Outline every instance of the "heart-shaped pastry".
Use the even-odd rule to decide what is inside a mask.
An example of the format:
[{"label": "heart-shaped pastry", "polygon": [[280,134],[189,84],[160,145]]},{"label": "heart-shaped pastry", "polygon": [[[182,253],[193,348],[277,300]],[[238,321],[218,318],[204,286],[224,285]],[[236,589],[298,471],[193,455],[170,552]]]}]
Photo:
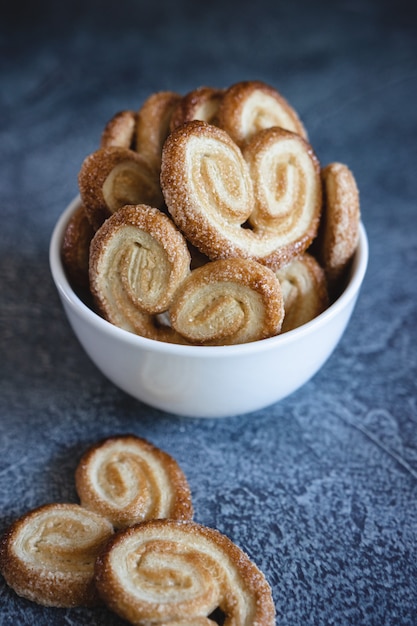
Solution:
[{"label": "heart-shaped pastry", "polygon": [[271,269],[249,259],[232,258],[212,261],[196,269],[185,279],[176,292],[170,310],[170,319],[175,330],[192,343],[204,345],[223,345],[249,342],[273,336],[279,333],[284,315],[283,301],[280,284]]},{"label": "heart-shaped pastry", "polygon": [[170,130],[172,132],[176,128],[187,122],[194,120],[201,120],[211,124],[215,124],[219,107],[225,90],[204,86],[191,91],[181,98],[174,110],[170,122]]},{"label": "heart-shaped pastry", "polygon": [[285,98],[273,87],[261,81],[241,81],[230,86],[225,92],[220,103],[217,115],[217,124],[226,131],[239,146],[243,147],[261,130],[272,127],[279,127],[298,134],[307,139],[307,133],[297,113]]},{"label": "heart-shaped pastry", "polygon": [[175,519],[191,519],[193,514],[190,489],[186,478],[176,461],[170,455],[143,439],[132,435],[121,435],[108,438],[92,446],[82,457],[77,467],[75,475],[77,492],[83,506],[109,519],[115,528],[123,528],[148,519],[170,518]]},{"label": "heart-shaped pastry", "polygon": [[48,504],[31,511],[15,521],[2,539],[0,546],[0,569],[7,582],[20,596],[45,606],[66,607],[97,604],[99,600],[93,581],[95,560],[98,554],[113,533],[113,527],[105,518],[76,504]]},{"label": "heart-shaped pastry", "polygon": [[221,612],[226,624],[237,624],[244,626],[275,626],[275,610],[270,587],[262,573],[243,551],[227,537],[216,530],[191,522],[179,522],[175,520],[152,520],[121,531],[109,543],[97,561],[95,581],[98,589],[104,600],[113,611],[133,624],[147,624],[215,626],[216,622],[209,618],[215,612]]},{"label": "heart-shaped pastry", "polygon": [[177,288],[189,273],[191,259],[185,239],[168,216],[157,209],[144,205],[126,205],[120,209],[107,220],[96,233],[90,245],[89,271],[91,292],[98,309],[107,320],[122,328],[149,338],[171,341],[181,341],[169,327],[158,324],[156,315],[168,309]]},{"label": "heart-shaped pastry", "polygon": [[281,332],[292,330],[308,322],[324,311],[327,307],[329,302],[326,277],[324,271],[315,258],[310,253],[304,253],[276,272],[278,278],[281,285],[284,302],[285,315]]},{"label": "heart-shaped pastry", "polygon": [[158,177],[153,169],[142,155],[126,147],[112,146],[105,148],[101,148],[86,157],[81,167],[78,177],[80,194],[88,219],[96,231],[103,222],[125,204],[146,204],[157,207],[162,206],[163,202]]},{"label": "heart-shaped pastry", "polygon": [[242,153],[240,149],[225,131],[201,121],[191,121],[173,131],[164,144],[161,173],[161,186],[167,207],[175,222],[191,243],[211,259],[235,257],[251,258],[275,270],[306,250],[317,233],[321,209],[321,184],[319,163],[310,145],[297,134],[275,127],[258,132]]}]

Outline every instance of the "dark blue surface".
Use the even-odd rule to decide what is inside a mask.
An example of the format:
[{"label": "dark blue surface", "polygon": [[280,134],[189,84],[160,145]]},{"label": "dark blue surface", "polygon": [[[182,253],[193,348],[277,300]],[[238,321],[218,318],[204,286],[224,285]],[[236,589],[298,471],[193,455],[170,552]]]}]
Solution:
[{"label": "dark blue surface", "polygon": [[[196,521],[219,528],[250,554],[271,582],[279,625],[417,625],[417,235],[417,22],[411,3],[370,1],[312,2],[210,2],[203,5],[195,1],[77,2],[39,2],[3,11],[0,21],[0,346],[0,533],[20,514],[47,501],[76,501],[72,471],[88,444],[116,432],[135,432],[169,452],[179,461],[192,486]],[[183,93],[202,84],[223,87],[243,79],[261,79],[277,87],[298,110],[322,164],[336,160],[347,163],[354,172],[361,192],[362,214],[370,242],[370,263],[358,304],[344,338],[326,365],[310,383],[286,400],[258,413],[221,420],[184,419],[154,410],[131,399],[107,382],[88,360],[70,330],[51,280],[48,264],[48,243],[56,219],[77,192],[77,174],[84,156],[96,149],[104,123],[118,110],[138,107],[151,92],[168,89]],[[0,578],[0,624],[116,626],[123,623],[104,609],[55,610],[38,607],[17,597]]]}]

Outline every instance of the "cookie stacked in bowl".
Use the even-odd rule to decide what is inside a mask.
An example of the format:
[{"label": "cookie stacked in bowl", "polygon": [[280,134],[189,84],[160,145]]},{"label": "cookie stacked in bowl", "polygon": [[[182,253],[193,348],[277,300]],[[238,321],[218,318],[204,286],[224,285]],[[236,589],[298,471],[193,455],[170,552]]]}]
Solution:
[{"label": "cookie stacked in bowl", "polygon": [[170,92],[153,93],[137,111],[120,111],[106,124],[97,150],[85,158],[79,173],[81,204],[68,223],[63,242],[63,261],[73,286],[80,293],[87,292],[96,311],[114,325],[147,338],[186,345],[234,345],[265,339],[299,327],[322,313],[343,289],[345,276],[358,245],[360,215],[359,196],[354,176],[346,165],[337,162],[322,167],[308,139],[307,133],[295,110],[274,88],[259,81],[244,81],[224,89],[198,88],[183,96]]}]

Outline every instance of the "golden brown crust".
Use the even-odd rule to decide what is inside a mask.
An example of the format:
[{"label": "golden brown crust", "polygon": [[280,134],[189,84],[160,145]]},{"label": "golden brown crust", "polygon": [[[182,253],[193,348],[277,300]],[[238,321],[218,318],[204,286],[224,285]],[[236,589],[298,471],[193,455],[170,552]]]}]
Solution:
[{"label": "golden brown crust", "polygon": [[157,209],[144,205],[127,205],[119,210],[105,222],[95,235],[90,246],[90,288],[97,307],[101,313],[107,320],[124,329],[150,338],[168,341],[183,342],[171,328],[158,325],[155,315],[167,310],[178,286],[190,272],[190,256],[185,239],[175,226],[170,218]]},{"label": "golden brown crust", "polygon": [[225,131],[201,121],[193,121],[183,125],[171,133],[164,145],[161,175],[161,186],[169,212],[180,229],[192,244],[211,259],[237,257],[250,258],[276,269],[307,249],[317,231],[321,206],[321,187],[318,161],[310,145],[297,135],[277,128],[268,129],[257,134],[244,151],[245,161],[240,150]]},{"label": "golden brown crust", "polygon": [[92,446],[82,457],[77,467],[75,476],[77,493],[83,506],[107,518],[115,528],[123,528],[148,519],[169,518],[183,520],[192,519],[193,511],[190,488],[186,478],[176,461],[168,454],[144,439],[133,435],[121,435],[108,438]]},{"label": "golden brown crust", "polygon": [[48,504],[31,511],[14,522],[3,537],[0,546],[0,569],[8,585],[14,589],[17,594],[27,599],[46,606],[69,607],[84,605],[93,605],[99,602],[93,579],[95,558],[113,533],[113,529],[110,523],[102,517],[75,504]]},{"label": "golden brown crust", "polygon": [[264,238],[279,236],[277,248],[264,262],[274,268],[281,266],[307,249],[317,234],[321,214],[322,198],[320,178],[320,164],[310,144],[298,135],[280,128],[272,127],[258,132],[246,146],[243,153],[248,164],[254,190],[255,206],[249,220],[256,232],[262,233]]},{"label": "golden brown crust", "polygon": [[91,240],[94,235],[94,231],[86,215],[84,207],[80,204],[75,210],[71,216],[65,229],[62,246],[62,260],[69,279],[75,291],[88,289],[89,285],[89,275],[88,271],[89,259],[89,248]]},{"label": "golden brown crust", "polygon": [[167,207],[175,222],[190,242],[211,259],[244,256],[238,242],[233,241],[235,233],[250,215],[253,209],[253,197],[252,184],[247,166],[239,149],[224,131],[202,121],[195,120],[187,123],[173,131],[164,144],[161,173],[161,185]]},{"label": "golden brown crust", "polygon": [[304,253],[276,272],[281,285],[284,302],[285,315],[282,327],[282,333],[294,329],[312,320],[328,307],[329,301],[326,277],[323,269],[312,255]]},{"label": "golden brown crust", "polygon": [[178,94],[170,91],[163,91],[152,94],[143,104],[137,113],[136,130],[136,149],[145,159],[148,164],[159,174],[161,161],[162,149],[163,144],[169,132],[169,128],[172,112],[182,97]]},{"label": "golden brown crust", "polygon": [[319,258],[325,270],[329,282],[333,287],[342,277],[357,248],[359,236],[360,212],[359,194],[354,175],[347,166],[341,163],[331,163],[321,170],[324,194],[323,214],[318,237],[315,246]]},{"label": "golden brown crust", "polygon": [[191,342],[203,345],[223,345],[249,342],[273,336],[279,333],[284,315],[283,302],[280,285],[273,272],[268,268],[254,261],[247,259],[234,258],[210,262],[194,270],[186,280],[177,289],[170,311],[172,326],[183,336]]},{"label": "golden brown crust", "polygon": [[109,543],[97,561],[95,579],[97,587],[103,599],[113,611],[133,624],[183,624],[195,624],[218,608],[225,614],[227,623],[243,626],[275,626],[275,610],[270,587],[263,574],[242,550],[227,537],[218,531],[193,522],[180,522],[172,520],[154,520],[131,527],[119,533]]},{"label": "golden brown crust", "polygon": [[176,106],[173,112],[170,123],[170,130],[172,132],[176,128],[187,122],[194,120],[200,120],[211,124],[215,124],[220,103],[223,96],[224,90],[205,86],[196,89],[183,96]]},{"label": "golden brown crust", "polygon": [[112,147],[120,147],[130,149],[135,149],[136,113],[130,110],[125,110],[117,113],[108,121],[104,129],[101,137],[100,146],[101,148]]},{"label": "golden brown crust", "polygon": [[[103,299],[115,300],[128,313],[110,315],[97,295],[99,278],[92,273],[90,279],[98,311],[115,325],[152,339],[180,343],[219,343],[224,341],[216,332],[210,340],[186,331],[183,337],[172,327],[169,308],[175,291],[190,271],[222,259],[240,258],[258,262],[276,272],[282,269],[282,276],[291,271],[293,275],[284,279],[293,299],[298,289],[307,288],[307,277],[317,285],[317,293],[308,295],[297,315],[287,309],[283,329],[288,330],[317,315],[326,299],[319,272],[312,271],[312,262],[304,263],[303,255],[309,250],[324,270],[330,297],[334,299],[343,287],[343,280],[358,243],[360,213],[358,192],[353,175],[345,165],[334,162],[322,170],[297,112],[275,88],[259,80],[246,80],[222,89],[205,86],[194,89],[183,96],[171,91],[153,92],[137,112],[127,110],[117,113],[107,124],[103,132],[100,149],[86,158],[79,173],[80,194],[88,220],[95,231],[127,204],[153,206],[171,218],[183,236],[191,256],[191,262],[163,304],[147,306],[129,285],[134,274],[139,273],[142,284],[161,266],[158,262],[150,271],[139,259],[152,256],[143,241],[136,246],[136,256],[131,251],[119,259],[125,271],[120,285]],[[76,253],[75,228],[71,223],[64,238],[63,257],[69,277],[78,260],[82,273],[73,282],[85,280],[86,234]],[[173,307],[171,312],[178,327],[179,309]],[[103,257],[110,245],[103,237]],[[92,258],[99,259],[98,242]],[[172,262],[171,273],[175,275],[173,258],[169,257],[168,265]],[[208,310],[202,308],[209,317],[217,306]]]},{"label": "golden brown crust", "polygon": [[142,203],[157,207],[161,206],[163,202],[159,183],[152,168],[148,165],[143,156],[127,148],[117,147],[109,147],[100,149],[86,157],[79,172],[78,181],[81,198],[84,205],[87,217],[95,230],[99,228],[103,222],[121,207],[127,204],[137,204]]},{"label": "golden brown crust", "polygon": [[279,92],[271,86],[260,81],[241,81],[229,87],[224,94],[219,109],[217,118],[219,126],[225,130],[239,146],[243,147],[260,130],[275,126],[280,127],[298,134],[307,140],[307,133],[295,110]]}]

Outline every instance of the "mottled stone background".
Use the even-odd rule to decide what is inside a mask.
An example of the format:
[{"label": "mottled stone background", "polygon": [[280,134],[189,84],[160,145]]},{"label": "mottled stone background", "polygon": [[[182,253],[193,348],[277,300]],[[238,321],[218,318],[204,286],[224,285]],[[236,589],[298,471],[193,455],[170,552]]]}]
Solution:
[{"label": "mottled stone background", "polygon": [[[417,21],[411,2],[358,0],[225,2],[104,0],[61,2],[41,0],[2,8],[0,28],[0,532],[28,509],[49,501],[77,501],[72,474],[83,449],[101,437],[120,432],[135,432],[171,453],[184,469],[193,490],[196,520],[224,531],[256,561],[272,585],[279,625],[417,625],[417,367],[416,358],[417,288]],[[298,110],[322,164],[338,159],[352,167],[360,187],[363,220],[370,240],[370,264],[358,304],[346,333],[335,353],[311,382],[283,402],[253,414],[218,420],[173,417],[137,402],[108,383],[89,361],[69,329],[52,283],[48,263],[48,244],[56,219],[77,192],[77,174],[83,158],[95,149],[104,124],[118,109],[137,108],[151,92],[168,89],[183,93],[201,85],[226,86],[239,80],[257,78],[273,84]],[[58,610],[41,608],[17,597],[0,578],[0,625],[117,626],[123,622],[103,609]]]}]

